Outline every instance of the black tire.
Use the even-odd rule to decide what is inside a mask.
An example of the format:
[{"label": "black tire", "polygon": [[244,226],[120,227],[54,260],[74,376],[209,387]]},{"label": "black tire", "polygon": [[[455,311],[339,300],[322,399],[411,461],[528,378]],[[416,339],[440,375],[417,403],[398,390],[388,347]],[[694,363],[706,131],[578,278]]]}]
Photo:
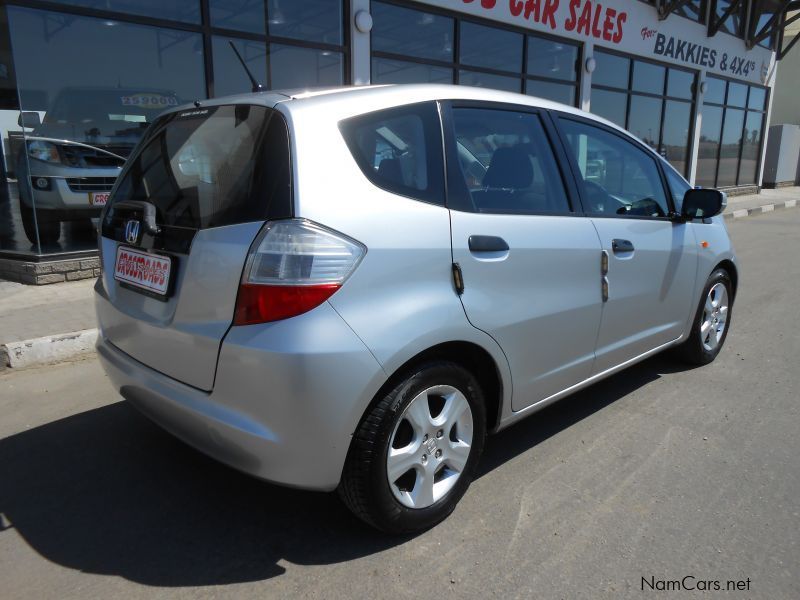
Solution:
[{"label": "black tire", "polygon": [[[353,438],[338,491],[343,501],[354,514],[373,527],[388,533],[410,533],[423,531],[439,523],[451,513],[472,482],[483,447],[486,432],[485,405],[483,393],[476,378],[461,366],[444,360],[422,364],[414,368],[386,393],[376,399],[364,416]],[[464,395],[472,412],[473,434],[470,451],[464,468],[453,486],[442,498],[425,508],[410,508],[402,504],[392,492],[387,473],[387,456],[392,435],[410,403],[420,392],[437,385],[451,385]]]},{"label": "black tire", "polygon": [[42,245],[52,244],[58,241],[60,234],[61,224],[60,220],[49,216],[46,211],[40,210],[36,212],[36,220],[34,220],[34,210],[28,206],[20,198],[20,214],[25,234],[29,241],[33,244],[37,243],[36,227],[38,223],[39,236],[39,240]]},{"label": "black tire", "polygon": [[[709,277],[701,295],[697,309],[694,315],[691,332],[687,340],[675,349],[675,355],[685,363],[698,366],[709,364],[717,357],[725,342],[731,324],[733,300],[733,289],[730,276],[725,269],[716,269]],[[726,322],[720,338],[715,347],[710,349],[705,346],[701,330],[706,300],[712,288],[718,284],[723,284],[727,292],[728,304]]]}]

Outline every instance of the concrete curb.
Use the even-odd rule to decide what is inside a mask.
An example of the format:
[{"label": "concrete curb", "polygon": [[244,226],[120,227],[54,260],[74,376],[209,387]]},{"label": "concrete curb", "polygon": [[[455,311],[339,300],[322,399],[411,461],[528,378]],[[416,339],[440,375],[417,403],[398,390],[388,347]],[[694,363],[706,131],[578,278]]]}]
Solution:
[{"label": "concrete curb", "polygon": [[724,213],[723,217],[727,219],[737,219],[766,213],[781,209],[797,207],[797,200],[795,199],[779,202],[767,204],[751,208],[747,208],[734,210],[728,213]]},{"label": "concrete curb", "polygon": [[93,352],[98,333],[97,329],[88,329],[78,331],[7,343],[0,345],[0,370],[7,368],[23,368],[63,361]]}]

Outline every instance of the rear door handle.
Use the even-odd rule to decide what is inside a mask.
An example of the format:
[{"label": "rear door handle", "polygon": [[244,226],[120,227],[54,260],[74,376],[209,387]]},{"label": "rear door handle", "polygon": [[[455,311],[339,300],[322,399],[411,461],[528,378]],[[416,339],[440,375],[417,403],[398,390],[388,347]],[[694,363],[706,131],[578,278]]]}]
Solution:
[{"label": "rear door handle", "polygon": [[634,251],[634,247],[631,241],[622,239],[612,239],[612,251],[615,253],[625,253]]},{"label": "rear door handle", "polygon": [[468,245],[471,252],[501,252],[508,251],[509,247],[507,243],[503,238],[495,236],[477,235],[471,235],[468,240]]}]

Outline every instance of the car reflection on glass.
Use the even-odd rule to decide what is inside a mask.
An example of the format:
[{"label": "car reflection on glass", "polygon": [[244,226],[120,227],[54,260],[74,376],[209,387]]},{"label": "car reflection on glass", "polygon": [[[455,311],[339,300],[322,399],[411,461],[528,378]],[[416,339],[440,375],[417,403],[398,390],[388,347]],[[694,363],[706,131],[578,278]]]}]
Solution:
[{"label": "car reflection on glass", "polygon": [[178,105],[178,99],[173,92],[136,89],[82,87],[62,89],[42,120],[38,112],[21,112],[18,125],[31,130],[25,134],[25,143],[17,158],[21,218],[26,235],[31,243],[51,244],[59,240],[62,221],[80,221],[89,225],[92,218],[97,218],[127,157],[149,124],[162,110]]}]

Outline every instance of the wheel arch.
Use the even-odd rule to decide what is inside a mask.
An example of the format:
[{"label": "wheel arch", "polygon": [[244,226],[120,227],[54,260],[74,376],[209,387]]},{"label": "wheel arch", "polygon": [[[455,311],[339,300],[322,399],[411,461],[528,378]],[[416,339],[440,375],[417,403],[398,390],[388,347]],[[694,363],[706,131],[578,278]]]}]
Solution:
[{"label": "wheel arch", "polygon": [[712,273],[718,269],[724,269],[730,276],[733,294],[732,300],[735,299],[737,292],[739,275],[735,264],[730,259],[724,259],[715,265],[711,272]]},{"label": "wheel arch", "polygon": [[[474,342],[459,340],[440,343],[421,351],[409,358],[392,372],[370,402],[370,406],[396,385],[398,381],[417,365],[434,360],[443,360],[455,363],[465,368],[477,378],[485,397],[487,422],[487,432],[493,432],[500,422],[505,388],[502,374],[496,360],[485,348]],[[368,406],[363,413],[365,414],[370,410]]]}]

